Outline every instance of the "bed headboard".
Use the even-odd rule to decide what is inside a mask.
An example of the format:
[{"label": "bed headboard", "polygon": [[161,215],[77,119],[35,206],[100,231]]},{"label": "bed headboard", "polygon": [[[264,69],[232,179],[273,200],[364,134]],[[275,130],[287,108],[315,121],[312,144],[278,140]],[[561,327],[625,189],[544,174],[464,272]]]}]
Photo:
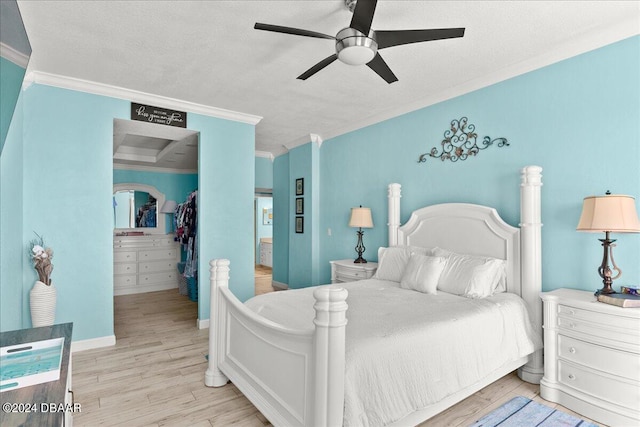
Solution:
[{"label": "bed headboard", "polygon": [[[527,303],[533,326],[540,332],[542,328],[542,307],[539,295],[541,291],[541,185],[541,166],[527,166],[521,170],[520,199],[520,221],[519,228],[511,226],[502,220],[495,209],[478,205],[458,203],[441,204],[425,207],[414,211],[407,223],[401,226],[400,221],[400,208],[401,188],[400,184],[390,184],[388,189],[389,229],[389,246],[406,245],[425,247],[439,247],[460,253],[487,256],[507,260],[507,291],[521,296]],[[519,373],[522,378],[529,377],[534,382],[542,376],[542,351],[538,351]]]},{"label": "bed headboard", "polygon": [[407,245],[431,248],[435,246],[458,253],[491,257],[505,260],[507,272],[507,291],[521,295],[520,248],[520,229],[511,226],[502,220],[495,209],[480,205],[459,203],[450,203],[430,206],[414,211],[407,223],[398,229],[398,245]]}]

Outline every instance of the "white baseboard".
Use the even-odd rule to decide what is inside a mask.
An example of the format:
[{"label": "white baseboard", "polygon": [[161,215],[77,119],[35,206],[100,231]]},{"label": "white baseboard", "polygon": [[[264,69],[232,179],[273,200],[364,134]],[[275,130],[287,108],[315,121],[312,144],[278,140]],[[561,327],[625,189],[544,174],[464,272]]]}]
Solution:
[{"label": "white baseboard", "polygon": [[107,336],[85,340],[75,341],[71,342],[71,353],[93,349],[105,347],[112,346],[116,344],[116,339],[115,335],[110,335],[112,336]]},{"label": "white baseboard", "polygon": [[197,319],[197,328],[200,329],[205,329],[209,328],[210,323],[210,319],[205,319],[203,320]]},{"label": "white baseboard", "polygon": [[286,290],[288,289],[288,285],[287,284],[275,281],[272,281],[272,286],[274,289],[281,290]]}]

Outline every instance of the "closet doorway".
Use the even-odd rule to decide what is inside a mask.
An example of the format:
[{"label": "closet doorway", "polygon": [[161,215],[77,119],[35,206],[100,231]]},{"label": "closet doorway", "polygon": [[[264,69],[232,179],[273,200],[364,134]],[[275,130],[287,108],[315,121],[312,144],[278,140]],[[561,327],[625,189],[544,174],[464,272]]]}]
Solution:
[{"label": "closet doorway", "polygon": [[[165,310],[180,311],[179,317],[196,329],[198,316],[197,262],[191,263],[186,270],[192,274],[190,279],[183,276],[188,255],[188,248],[197,248],[197,228],[193,228],[193,236],[177,235],[175,218],[176,206],[187,203],[198,185],[198,152],[199,132],[187,129],[137,121],[114,119],[113,139],[114,231],[114,329],[117,339],[127,338],[150,332],[148,328],[153,318],[171,315]],[[131,316],[147,318],[150,322],[139,330],[146,322],[133,322]],[[118,220],[115,214],[120,211],[124,212],[123,219]]]}]

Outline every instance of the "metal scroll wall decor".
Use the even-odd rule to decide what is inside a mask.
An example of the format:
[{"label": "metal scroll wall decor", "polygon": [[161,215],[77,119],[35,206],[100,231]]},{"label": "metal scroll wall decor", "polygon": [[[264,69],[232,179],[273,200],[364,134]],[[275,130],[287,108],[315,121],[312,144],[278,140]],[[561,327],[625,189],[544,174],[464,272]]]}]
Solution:
[{"label": "metal scroll wall decor", "polygon": [[506,138],[498,138],[492,139],[486,135],[479,144],[477,140],[478,136],[475,130],[475,124],[468,124],[468,117],[463,117],[458,120],[451,120],[450,129],[444,132],[444,138],[441,143],[441,150],[434,146],[429,153],[421,154],[418,161],[420,163],[426,162],[428,157],[438,158],[443,161],[448,160],[455,162],[459,160],[465,160],[470,156],[476,156],[479,152],[495,144],[499,147],[510,146]]}]

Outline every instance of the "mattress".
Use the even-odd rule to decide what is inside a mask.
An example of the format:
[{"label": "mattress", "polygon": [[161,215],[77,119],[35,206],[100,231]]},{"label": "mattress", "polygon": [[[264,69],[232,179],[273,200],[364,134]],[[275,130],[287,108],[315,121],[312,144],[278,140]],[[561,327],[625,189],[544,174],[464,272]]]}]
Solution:
[{"label": "mattress", "polygon": [[[542,339],[531,326],[525,302],[515,294],[501,293],[482,299],[471,299],[441,292],[433,295],[400,288],[397,282],[371,279],[338,285],[348,290],[345,365],[345,393],[344,426],[377,426],[389,424],[432,404],[476,382],[505,364],[516,360],[542,347]],[[264,317],[282,325],[298,329],[313,329],[314,310],[313,287],[256,296],[245,303],[249,308]]]}]

